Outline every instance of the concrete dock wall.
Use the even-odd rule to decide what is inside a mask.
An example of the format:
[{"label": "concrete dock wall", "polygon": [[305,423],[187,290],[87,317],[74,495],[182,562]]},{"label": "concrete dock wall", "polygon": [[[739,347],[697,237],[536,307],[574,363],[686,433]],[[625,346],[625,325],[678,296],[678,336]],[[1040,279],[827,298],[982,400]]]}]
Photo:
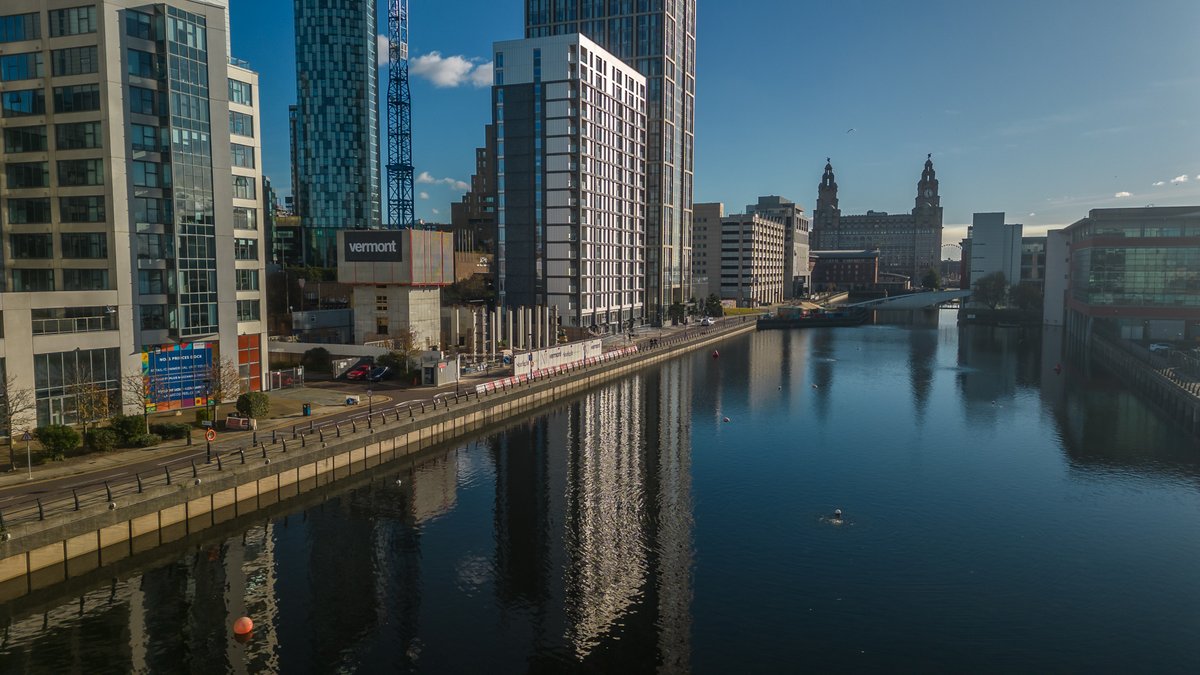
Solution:
[{"label": "concrete dock wall", "polygon": [[282,454],[275,452],[268,457],[245,455],[245,464],[228,460],[221,472],[210,471],[197,480],[189,477],[174,485],[149,487],[141,494],[125,496],[106,506],[92,506],[73,512],[47,516],[45,520],[13,526],[4,532],[5,540],[0,542],[0,601],[8,601],[148,551],[297,496],[346,477],[369,472],[380,465],[425,451],[446,442],[504,424],[519,415],[544,407],[598,385],[733,336],[755,330],[751,321],[654,351],[537,381],[481,398],[469,398],[420,414],[411,412],[323,442],[311,440]]}]

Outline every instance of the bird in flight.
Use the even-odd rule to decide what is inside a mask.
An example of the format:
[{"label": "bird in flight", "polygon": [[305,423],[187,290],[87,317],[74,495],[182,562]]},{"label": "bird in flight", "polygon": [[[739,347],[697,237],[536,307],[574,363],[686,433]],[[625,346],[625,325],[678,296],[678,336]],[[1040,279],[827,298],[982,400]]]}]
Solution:
[{"label": "bird in flight", "polygon": [[851,128],[846,131],[847,134],[852,132],[855,131],[855,128]]}]

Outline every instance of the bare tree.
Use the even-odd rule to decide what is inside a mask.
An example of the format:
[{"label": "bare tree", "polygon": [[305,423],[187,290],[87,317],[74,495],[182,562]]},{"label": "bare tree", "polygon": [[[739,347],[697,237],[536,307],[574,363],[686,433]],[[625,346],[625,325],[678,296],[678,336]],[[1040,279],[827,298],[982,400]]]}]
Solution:
[{"label": "bare tree", "polygon": [[148,413],[151,409],[156,408],[156,404],[168,394],[167,384],[162,377],[154,375],[146,375],[139,371],[122,376],[121,381],[121,388],[123,401],[126,406],[135,408],[141,412],[145,426],[145,432],[149,433]]},{"label": "bare tree", "polygon": [[73,397],[78,421],[82,425],[85,437],[90,425],[111,415],[115,401],[110,391],[95,380],[90,368],[77,368],[67,379],[65,389],[66,394]]},{"label": "bare tree", "polygon": [[0,422],[8,438],[10,461],[10,468],[15,469],[16,465],[15,456],[14,437],[17,429],[36,423],[36,396],[33,390],[19,387],[15,376],[0,376]]},{"label": "bare tree", "polygon": [[238,366],[232,359],[226,358],[213,363],[209,370],[207,386],[208,396],[215,406],[221,403],[236,399],[240,394],[244,393],[244,384],[241,378]]}]

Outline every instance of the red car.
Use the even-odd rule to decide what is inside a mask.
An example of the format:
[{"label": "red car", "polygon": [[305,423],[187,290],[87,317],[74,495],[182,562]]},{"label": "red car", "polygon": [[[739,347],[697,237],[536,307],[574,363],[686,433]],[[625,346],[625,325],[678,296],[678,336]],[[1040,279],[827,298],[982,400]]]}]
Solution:
[{"label": "red car", "polygon": [[352,369],[346,373],[346,378],[349,380],[359,380],[363,379],[368,375],[372,368],[370,365],[360,365]]}]

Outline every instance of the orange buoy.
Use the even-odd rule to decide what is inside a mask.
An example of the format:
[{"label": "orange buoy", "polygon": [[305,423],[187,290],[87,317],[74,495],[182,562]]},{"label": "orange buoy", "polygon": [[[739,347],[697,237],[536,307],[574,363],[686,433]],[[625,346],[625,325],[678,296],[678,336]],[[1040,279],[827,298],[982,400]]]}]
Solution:
[{"label": "orange buoy", "polygon": [[715,349],[712,353],[712,357],[715,358],[719,358],[719,352],[716,350]]},{"label": "orange buoy", "polygon": [[237,635],[242,636],[250,634],[253,629],[253,623],[251,619],[247,617],[240,617],[233,623],[233,632]]}]

